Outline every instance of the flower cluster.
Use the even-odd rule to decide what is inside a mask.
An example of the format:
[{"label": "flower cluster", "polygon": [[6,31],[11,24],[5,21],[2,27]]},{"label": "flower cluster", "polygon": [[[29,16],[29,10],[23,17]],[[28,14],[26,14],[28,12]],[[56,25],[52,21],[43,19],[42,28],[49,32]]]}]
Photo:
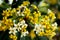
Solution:
[{"label": "flower cluster", "polygon": [[4,31],[9,30],[10,37],[9,35],[9,37],[13,40],[17,40],[17,35],[16,35],[19,31],[21,34],[21,36],[19,37],[29,36],[33,39],[37,36],[35,35],[40,36],[45,36],[51,38],[56,35],[55,31],[57,28],[57,23],[53,21],[56,19],[56,18],[54,13],[49,9],[48,10],[46,15],[41,15],[43,14],[39,11],[37,6],[33,4],[29,4],[31,3],[27,1],[25,1],[19,6],[17,7],[19,8],[15,8],[11,9],[13,8],[8,8],[7,10],[3,10],[3,14],[2,12],[3,18],[0,22],[0,31]]}]

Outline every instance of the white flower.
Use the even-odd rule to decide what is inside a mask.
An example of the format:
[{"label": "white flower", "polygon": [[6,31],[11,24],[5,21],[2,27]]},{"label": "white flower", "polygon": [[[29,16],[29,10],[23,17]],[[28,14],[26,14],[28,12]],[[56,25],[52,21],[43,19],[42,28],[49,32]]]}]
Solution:
[{"label": "white flower", "polygon": [[54,25],[57,26],[57,23],[55,21]]},{"label": "white flower", "polygon": [[16,16],[20,16],[20,10],[19,10],[16,15]]},{"label": "white flower", "polygon": [[37,34],[42,31],[44,31],[44,29],[43,25],[39,24],[35,24],[34,32],[35,31],[36,31],[36,35]]},{"label": "white flower", "polygon": [[22,20],[21,23],[24,24],[25,24],[25,20]]},{"label": "white flower", "polygon": [[35,28],[39,30],[44,28],[43,27],[41,24],[40,24],[35,24]]},{"label": "white flower", "polygon": [[[18,11],[16,15],[19,16],[25,16],[24,13],[26,7],[24,6],[19,6],[19,7],[21,10]],[[22,8],[24,8],[22,12],[21,12]]]},{"label": "white flower", "polygon": [[27,27],[29,25],[25,24],[23,24]]},{"label": "white flower", "polygon": [[13,0],[8,0],[10,5],[11,4],[13,3]]},{"label": "white flower", "polygon": [[26,36],[30,33],[27,31],[26,32],[22,32],[21,35],[21,37]]},{"label": "white flower", "polygon": [[20,21],[18,24],[14,24],[14,27],[17,28],[18,31],[21,31],[23,27],[24,28],[27,28],[28,25],[26,24],[24,20]]},{"label": "white flower", "polygon": [[14,24],[16,21],[17,20],[13,20]]},{"label": "white flower", "polygon": [[18,25],[24,25],[25,24],[25,20],[23,20],[19,22]]},{"label": "white flower", "polygon": [[[26,28],[28,26],[23,19],[22,21],[18,23],[18,24],[21,30],[24,26]],[[19,29],[19,28],[18,27],[18,29]]]},{"label": "white flower", "polygon": [[3,2],[3,0],[0,0],[0,6]]},{"label": "white flower", "polygon": [[10,27],[9,31],[10,29],[9,34],[14,34],[14,36],[17,32],[16,27]]},{"label": "white flower", "polygon": [[53,25],[52,23],[52,27],[55,29],[57,29],[57,24],[56,21]]},{"label": "white flower", "polygon": [[53,25],[52,23],[52,26],[57,26],[57,25],[56,21]]},{"label": "white flower", "polygon": [[23,20],[18,23],[19,26],[26,25],[27,26],[27,24],[25,22],[25,20]]},{"label": "white flower", "polygon": [[21,29],[20,25],[16,24],[14,24],[14,26],[17,30],[18,31],[22,30]]},{"label": "white flower", "polygon": [[22,12],[21,15],[21,16],[25,16]]},{"label": "white flower", "polygon": [[7,8],[7,10],[11,10],[11,6],[10,8]]},{"label": "white flower", "polygon": [[51,11],[50,8],[49,10],[48,8],[48,15]]}]

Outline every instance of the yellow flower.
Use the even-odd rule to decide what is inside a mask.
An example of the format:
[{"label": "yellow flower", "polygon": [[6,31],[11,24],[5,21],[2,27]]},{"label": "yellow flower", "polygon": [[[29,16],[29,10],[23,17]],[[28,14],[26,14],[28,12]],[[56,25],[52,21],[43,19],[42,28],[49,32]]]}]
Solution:
[{"label": "yellow flower", "polygon": [[33,30],[32,30],[29,35],[30,35],[30,36],[33,40],[36,36]]},{"label": "yellow flower", "polygon": [[49,30],[46,30],[46,33],[51,33],[53,31]]},{"label": "yellow flower", "polygon": [[15,13],[16,13],[16,9],[15,8],[11,11]]},{"label": "yellow flower", "polygon": [[50,36],[53,31],[50,29],[49,30],[45,30],[45,34],[43,35]]},{"label": "yellow flower", "polygon": [[41,16],[41,12],[39,10],[38,12],[39,18]]},{"label": "yellow flower", "polygon": [[50,24],[47,24],[46,27],[46,29],[50,29],[51,28]]},{"label": "yellow flower", "polygon": [[9,11],[8,13],[6,9],[4,12],[4,9],[2,15],[5,16],[9,16]]},{"label": "yellow flower", "polygon": [[30,9],[28,9],[27,6],[24,13],[30,13]]},{"label": "yellow flower", "polygon": [[21,30],[21,32],[26,32],[26,28],[24,26]]},{"label": "yellow flower", "polygon": [[33,16],[29,16],[29,19],[32,20],[33,20]]},{"label": "yellow flower", "polygon": [[25,17],[28,18],[30,14],[30,9],[26,8],[24,12]]},{"label": "yellow flower", "polygon": [[5,19],[4,22],[4,24],[9,25],[13,25],[13,23],[11,19]]},{"label": "yellow flower", "polygon": [[56,34],[55,32],[52,32],[50,38],[54,37]]},{"label": "yellow flower", "polygon": [[45,20],[48,20],[49,18],[49,16],[45,16]]},{"label": "yellow flower", "polygon": [[4,25],[4,27],[5,25],[8,30],[12,25],[13,27],[13,23],[12,19],[8,19],[4,17],[3,18],[2,22]]},{"label": "yellow flower", "polygon": [[0,31],[2,31],[3,30],[1,25],[0,27]]},{"label": "yellow flower", "polygon": [[50,16],[55,15],[49,8],[48,10],[48,14],[50,14]]},{"label": "yellow flower", "polygon": [[16,10],[20,10],[20,6],[19,5],[17,9],[16,7]]},{"label": "yellow flower", "polygon": [[22,3],[21,6],[25,6],[31,3],[28,1],[23,1],[23,5]]},{"label": "yellow flower", "polygon": [[56,18],[54,13],[50,10],[48,10],[48,15],[52,22],[53,20],[54,22],[55,17]]},{"label": "yellow flower", "polygon": [[25,14],[30,13],[30,9],[28,9],[27,6],[24,12]]},{"label": "yellow flower", "polygon": [[18,40],[17,39],[16,35],[11,35],[13,34],[9,35],[10,38],[14,40]]},{"label": "yellow flower", "polygon": [[8,10],[3,10],[3,11],[2,15],[8,17],[8,16],[12,16],[11,10],[10,9]]},{"label": "yellow flower", "polygon": [[38,18],[39,16],[40,15],[36,12],[33,13],[35,18]]},{"label": "yellow flower", "polygon": [[43,36],[44,34],[43,30],[42,32],[39,32],[38,36]]},{"label": "yellow flower", "polygon": [[39,23],[43,24],[41,25],[46,25],[47,24],[45,20],[45,23],[44,21]]},{"label": "yellow flower", "polygon": [[34,18],[33,21],[34,25],[36,23],[38,23],[38,18]]},{"label": "yellow flower", "polygon": [[50,17],[55,15],[53,12],[49,12],[49,17]]},{"label": "yellow flower", "polygon": [[7,26],[2,26],[2,30],[5,31],[7,30]]},{"label": "yellow flower", "polygon": [[38,10],[37,6],[33,4],[31,5],[34,9]]}]

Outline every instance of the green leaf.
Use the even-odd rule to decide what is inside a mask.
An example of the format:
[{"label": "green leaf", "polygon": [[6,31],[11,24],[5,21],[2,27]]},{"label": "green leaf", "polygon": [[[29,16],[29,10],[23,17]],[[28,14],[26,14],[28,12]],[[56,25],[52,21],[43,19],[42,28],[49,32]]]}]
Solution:
[{"label": "green leaf", "polygon": [[41,37],[40,35],[39,40],[49,40],[47,37],[43,36]]},{"label": "green leaf", "polygon": [[46,14],[48,10],[48,7],[39,7],[39,11],[43,13],[44,14]]},{"label": "green leaf", "polygon": [[20,40],[31,40],[31,38],[27,36],[20,38]]}]

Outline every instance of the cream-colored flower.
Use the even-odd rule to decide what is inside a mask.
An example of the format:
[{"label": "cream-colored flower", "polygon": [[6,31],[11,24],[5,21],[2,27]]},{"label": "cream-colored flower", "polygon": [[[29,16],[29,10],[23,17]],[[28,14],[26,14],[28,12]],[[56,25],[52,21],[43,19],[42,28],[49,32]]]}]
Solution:
[{"label": "cream-colored flower", "polygon": [[35,31],[36,31],[36,35],[37,34],[42,31],[44,31],[44,29],[43,25],[39,24],[35,24],[34,32]]},{"label": "cream-colored flower", "polygon": [[57,28],[57,23],[56,22],[52,24],[52,31],[55,31]]},{"label": "cream-colored flower", "polygon": [[53,25],[52,23],[52,26],[56,26],[57,28],[57,24],[56,21]]},{"label": "cream-colored flower", "polygon": [[[20,10],[17,12],[17,14],[16,14],[17,16],[25,16],[24,13],[26,6],[19,6],[19,8]],[[21,12],[21,10],[23,11]],[[23,10],[22,9],[23,9]]]},{"label": "cream-colored flower", "polygon": [[24,28],[27,28],[28,25],[26,24],[24,20],[21,21],[17,23],[19,24],[14,24],[14,27],[17,28],[18,31],[21,31],[23,27]]},{"label": "cream-colored flower", "polygon": [[19,12],[21,11],[19,10],[16,15],[17,16],[24,16],[24,14]]},{"label": "cream-colored flower", "polygon": [[21,35],[21,37],[26,36],[30,33],[27,31],[26,32],[22,32]]},{"label": "cream-colored flower", "polygon": [[10,27],[9,31],[10,29],[9,34],[17,35],[16,34],[17,32],[16,27]]},{"label": "cream-colored flower", "polygon": [[18,31],[22,30],[21,29],[21,28],[18,24],[14,24],[14,26],[17,30]]},{"label": "cream-colored flower", "polygon": [[8,0],[10,5],[11,4],[13,3],[13,0]]}]

